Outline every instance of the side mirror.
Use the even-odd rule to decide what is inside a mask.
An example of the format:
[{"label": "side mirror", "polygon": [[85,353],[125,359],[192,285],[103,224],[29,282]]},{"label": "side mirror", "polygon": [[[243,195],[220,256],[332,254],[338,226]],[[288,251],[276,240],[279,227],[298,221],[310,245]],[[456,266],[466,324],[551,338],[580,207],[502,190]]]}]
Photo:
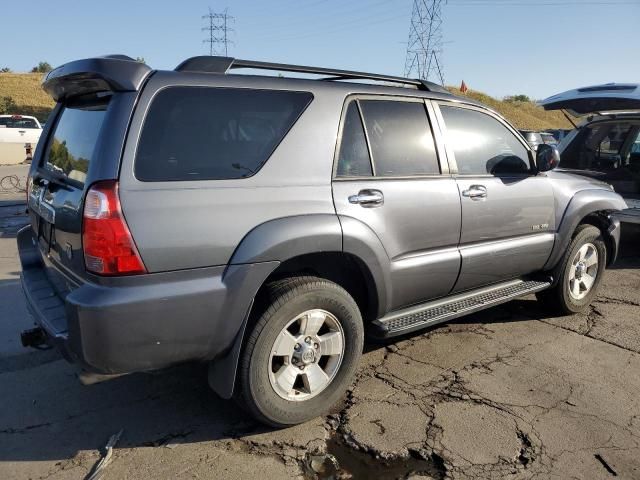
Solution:
[{"label": "side mirror", "polygon": [[539,172],[544,172],[549,171],[557,167],[560,162],[560,154],[557,148],[553,146],[546,144],[540,144],[536,151],[536,164]]}]

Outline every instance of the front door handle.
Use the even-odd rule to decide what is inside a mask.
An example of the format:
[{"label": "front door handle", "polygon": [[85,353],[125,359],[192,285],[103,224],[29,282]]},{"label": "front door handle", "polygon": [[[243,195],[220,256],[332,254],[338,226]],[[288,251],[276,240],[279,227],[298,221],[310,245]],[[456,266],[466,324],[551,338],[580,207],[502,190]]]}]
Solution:
[{"label": "front door handle", "polygon": [[384,201],[383,193],[379,190],[373,189],[367,189],[359,191],[358,194],[349,196],[348,199],[349,203],[358,204],[366,208],[374,207],[383,205]]},{"label": "front door handle", "polygon": [[472,185],[466,190],[462,191],[462,196],[470,198],[473,200],[478,200],[483,199],[487,197],[487,188],[482,185]]}]

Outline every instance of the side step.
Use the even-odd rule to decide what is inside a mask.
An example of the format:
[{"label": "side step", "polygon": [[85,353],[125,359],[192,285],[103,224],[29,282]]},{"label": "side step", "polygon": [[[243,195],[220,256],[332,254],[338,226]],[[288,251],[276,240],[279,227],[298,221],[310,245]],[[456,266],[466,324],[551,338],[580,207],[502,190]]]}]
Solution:
[{"label": "side step", "polygon": [[382,338],[397,336],[460,317],[484,309],[507,302],[515,298],[543,290],[551,285],[552,279],[542,281],[538,280],[515,280],[494,285],[418,305],[394,312],[373,322],[374,328],[373,335]]}]

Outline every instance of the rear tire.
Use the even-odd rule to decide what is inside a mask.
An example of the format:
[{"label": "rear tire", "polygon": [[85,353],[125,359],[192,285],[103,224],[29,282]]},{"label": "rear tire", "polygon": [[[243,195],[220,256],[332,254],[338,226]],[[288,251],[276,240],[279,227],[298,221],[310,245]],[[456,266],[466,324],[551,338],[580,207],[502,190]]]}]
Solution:
[{"label": "rear tire", "polygon": [[596,296],[606,266],[607,254],[605,241],[600,230],[594,226],[586,224],[578,227],[562,259],[556,268],[554,274],[556,281],[555,286],[536,294],[539,301],[552,311],[562,314],[568,314],[577,313],[585,310]]},{"label": "rear tire", "polygon": [[343,288],[332,282],[316,277],[294,277],[267,285],[266,298],[266,308],[260,316],[244,346],[239,365],[237,397],[251,414],[261,422],[271,426],[282,427],[301,423],[325,413],[340,400],[353,380],[364,343],[364,330],[360,312],[354,300]]}]

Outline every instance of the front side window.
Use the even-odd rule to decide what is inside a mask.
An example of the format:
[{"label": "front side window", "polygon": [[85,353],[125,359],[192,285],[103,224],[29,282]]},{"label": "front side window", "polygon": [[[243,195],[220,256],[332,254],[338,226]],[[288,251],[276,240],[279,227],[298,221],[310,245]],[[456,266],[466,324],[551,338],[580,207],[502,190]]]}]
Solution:
[{"label": "front side window", "polygon": [[464,175],[484,175],[488,174],[497,175],[528,174],[531,170],[528,151],[512,132],[501,123],[489,115],[473,110],[457,107],[439,106],[446,126],[446,140],[453,149],[459,174]]},{"label": "front side window", "polygon": [[362,109],[366,131],[369,139],[375,175],[379,177],[426,175],[440,173],[434,141],[424,104],[420,102],[407,102],[387,100],[361,100],[360,104]]},{"label": "front side window", "polygon": [[170,87],[159,92],[150,107],[144,124],[135,160],[135,174],[140,181],[168,181],[234,179],[250,177],[259,170],[268,159],[312,99],[312,93],[272,90],[259,90],[223,88],[187,87]]},{"label": "front side window", "polygon": [[354,101],[349,104],[345,117],[338,159],[337,171],[336,173],[338,177],[359,177],[372,175],[372,169],[363,126],[360,115],[357,102]]},{"label": "front side window", "polygon": [[84,182],[102,127],[108,106],[108,98],[99,101],[85,102],[79,101],[65,105],[58,119],[45,156],[45,168],[84,184]]}]

